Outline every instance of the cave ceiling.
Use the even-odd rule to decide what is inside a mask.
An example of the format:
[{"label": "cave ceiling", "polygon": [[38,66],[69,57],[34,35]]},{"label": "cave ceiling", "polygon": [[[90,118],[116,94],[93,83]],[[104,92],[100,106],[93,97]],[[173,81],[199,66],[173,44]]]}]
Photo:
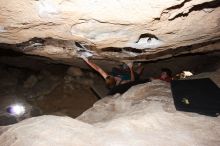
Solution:
[{"label": "cave ceiling", "polygon": [[11,49],[28,54],[36,55],[51,58],[55,60],[64,60],[78,58],[82,55],[86,55],[94,59],[125,60],[149,60],[176,56],[182,54],[215,51],[220,51],[220,0],[145,0],[113,0],[109,1],[103,0],[16,0],[10,1],[0,0],[0,48]]}]

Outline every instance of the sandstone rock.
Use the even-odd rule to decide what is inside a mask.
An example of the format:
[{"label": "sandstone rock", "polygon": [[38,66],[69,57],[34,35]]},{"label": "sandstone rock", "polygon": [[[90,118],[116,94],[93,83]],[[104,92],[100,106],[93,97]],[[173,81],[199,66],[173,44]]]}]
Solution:
[{"label": "sandstone rock", "polygon": [[67,71],[67,74],[74,77],[83,76],[83,73],[81,69],[76,67],[69,67]]},{"label": "sandstone rock", "polygon": [[[141,58],[149,59],[146,56],[157,54],[157,57],[162,57],[180,54],[183,52],[195,52],[215,50],[219,50],[220,29],[219,20],[220,9],[218,0],[169,0],[165,1],[157,0],[152,1],[146,0],[136,1],[128,0],[124,1],[86,0],[31,0],[27,2],[26,0],[16,0],[12,1],[0,1],[0,43],[18,44],[10,47],[20,46],[19,51],[31,54],[35,54],[55,59],[59,59],[70,58],[78,56],[77,48],[73,42],[79,42],[84,45],[94,52],[94,58],[126,58],[131,57],[132,59]],[[40,38],[44,41],[34,41],[33,38]],[[193,46],[202,43],[201,47]],[[139,49],[142,51],[137,51]],[[151,59],[156,57],[154,56]]]},{"label": "sandstone rock", "polygon": [[66,83],[70,83],[74,80],[73,77],[69,76],[70,75],[66,75],[64,78],[64,82]]},{"label": "sandstone rock", "polygon": [[24,83],[24,88],[32,88],[38,81],[37,77],[35,75],[31,75]]},{"label": "sandstone rock", "polygon": [[78,79],[78,83],[86,86],[90,86],[95,82],[91,79],[87,78],[83,78],[79,80]]},{"label": "sandstone rock", "polygon": [[118,118],[124,115],[125,116],[132,114],[130,113],[135,113],[136,110],[143,110],[144,106],[148,107],[148,103],[149,104],[156,101],[158,102],[167,109],[170,109],[171,112],[175,111],[175,107],[174,107],[169,84],[166,83],[159,80],[155,80],[155,81],[131,87],[128,91],[123,94],[119,96],[117,95],[114,97],[107,97],[100,100],[93,105],[93,107],[86,111],[81,115],[76,119],[78,119],[87,123],[91,123],[92,124],[102,122],[109,121],[115,118]]},{"label": "sandstone rock", "polygon": [[69,76],[65,76],[65,84],[66,82],[67,86],[71,86],[77,88],[77,86],[88,86],[92,85],[94,81],[90,78],[82,77],[72,78],[74,77]]},{"label": "sandstone rock", "polygon": [[45,75],[40,77],[42,79],[38,81],[30,90],[26,91],[25,97],[29,100],[31,100],[35,99],[39,97],[42,97],[48,94],[54,90],[60,83],[61,81],[61,77],[55,76],[50,74],[49,76]]},{"label": "sandstone rock", "polygon": [[5,146],[10,146],[14,145],[19,146],[40,146],[38,145],[45,146],[51,145],[58,146],[60,145],[65,146],[73,145],[88,146],[107,146],[111,145],[124,146],[131,146],[135,145],[142,146],[150,145],[173,146],[188,146],[195,145],[204,146],[208,145],[217,146],[220,144],[220,117],[209,117],[197,114],[192,114],[176,111],[173,105],[169,84],[156,80],[155,81],[133,87],[124,94],[106,97],[94,104],[92,108],[88,110],[76,119],[72,119],[68,117],[44,116],[28,119],[14,125],[0,128],[0,143]]}]

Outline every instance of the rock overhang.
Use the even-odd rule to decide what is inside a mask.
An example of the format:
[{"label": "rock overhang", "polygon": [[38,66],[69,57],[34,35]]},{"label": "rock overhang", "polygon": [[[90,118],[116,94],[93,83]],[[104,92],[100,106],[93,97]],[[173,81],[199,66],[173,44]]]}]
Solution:
[{"label": "rock overhang", "polygon": [[9,44],[9,48],[13,48],[24,53],[38,55],[61,60],[79,56],[79,48],[76,44],[76,41],[88,49],[86,50],[95,55],[91,58],[97,59],[130,60],[146,60],[173,56],[185,53],[204,52],[208,51],[219,50],[220,28],[220,2],[216,0],[171,0],[163,1],[159,0],[153,1],[144,0],[138,1],[117,1],[91,0],[93,1],[83,0],[40,0],[36,1],[34,0],[28,1],[23,0],[19,1],[1,1],[0,30],[0,43]]}]

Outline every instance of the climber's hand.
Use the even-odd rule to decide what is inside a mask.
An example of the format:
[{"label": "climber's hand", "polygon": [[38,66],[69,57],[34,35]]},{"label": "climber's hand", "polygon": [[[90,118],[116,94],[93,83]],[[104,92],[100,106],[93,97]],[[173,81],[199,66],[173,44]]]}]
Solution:
[{"label": "climber's hand", "polygon": [[129,60],[124,60],[123,62],[130,68],[134,67],[133,66],[133,62]]},{"label": "climber's hand", "polygon": [[129,68],[132,68],[133,66],[133,62],[128,62],[126,63]]},{"label": "climber's hand", "polygon": [[86,61],[88,61],[88,58],[82,54],[80,55],[79,56],[79,57]]}]

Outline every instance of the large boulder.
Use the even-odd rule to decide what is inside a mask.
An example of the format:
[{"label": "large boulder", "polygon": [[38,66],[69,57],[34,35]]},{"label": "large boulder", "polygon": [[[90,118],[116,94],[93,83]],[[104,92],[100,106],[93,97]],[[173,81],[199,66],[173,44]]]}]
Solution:
[{"label": "large boulder", "polygon": [[197,114],[193,114],[176,111],[174,107],[169,84],[156,80],[155,81],[133,87],[122,95],[117,94],[113,96],[106,97],[95,103],[93,107],[88,110],[76,119],[65,117],[52,116],[48,115],[32,118],[10,126],[0,128],[0,142],[2,146],[47,146],[51,145],[56,146],[70,146],[74,145],[83,146],[131,146],[135,145],[142,146],[150,145],[173,146],[190,146],[194,145],[205,146],[210,145],[215,146],[219,146],[220,142],[220,117],[210,117]]}]

